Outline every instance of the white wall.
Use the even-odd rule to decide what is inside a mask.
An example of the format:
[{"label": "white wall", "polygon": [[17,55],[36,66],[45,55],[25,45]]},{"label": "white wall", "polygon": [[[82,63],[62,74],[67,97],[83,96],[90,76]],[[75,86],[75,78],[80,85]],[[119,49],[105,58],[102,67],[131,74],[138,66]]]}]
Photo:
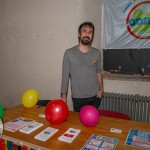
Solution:
[{"label": "white wall", "polygon": [[[24,91],[30,88],[34,88],[37,89],[40,95],[40,99],[53,99],[60,98],[61,71],[63,55],[65,50],[77,44],[78,42],[78,35],[77,30],[79,25],[83,22],[89,20],[95,24],[96,30],[93,46],[97,48],[101,47],[100,43],[101,39],[101,0],[28,0],[0,0],[0,102],[6,107],[10,107],[21,103],[21,97]],[[146,95],[150,95],[149,87],[149,83],[142,83],[129,81],[124,81],[104,80],[105,87],[105,91],[140,93]],[[72,103],[69,89],[68,102],[69,108],[72,109]]]},{"label": "white wall", "polygon": [[140,80],[138,81],[134,80],[135,81],[125,80],[116,80],[106,79],[104,80],[105,92],[123,93],[126,94],[131,94],[135,95],[137,94],[145,96],[150,96],[150,82],[144,81],[140,81]]},{"label": "white wall", "polygon": [[63,54],[66,49],[78,44],[78,26],[83,22],[87,20],[91,21],[95,24],[96,28],[96,33],[94,42],[93,46],[100,48],[100,23],[101,19],[100,15],[101,11],[101,1],[97,0],[37,0],[29,0],[31,1],[23,0],[0,0],[0,69],[0,101],[4,106],[8,107],[16,105],[21,103],[21,96],[26,89],[33,88],[37,89],[40,95],[40,99],[53,99],[60,98],[61,69],[62,65]]}]

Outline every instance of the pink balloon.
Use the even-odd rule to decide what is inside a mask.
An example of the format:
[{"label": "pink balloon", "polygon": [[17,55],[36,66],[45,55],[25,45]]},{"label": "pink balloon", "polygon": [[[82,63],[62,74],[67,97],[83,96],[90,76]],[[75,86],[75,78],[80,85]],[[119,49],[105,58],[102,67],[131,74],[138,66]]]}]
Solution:
[{"label": "pink balloon", "polygon": [[80,111],[80,121],[85,125],[89,127],[91,127],[96,126],[99,122],[99,112],[95,107],[90,105],[85,105],[87,106],[82,107]]}]

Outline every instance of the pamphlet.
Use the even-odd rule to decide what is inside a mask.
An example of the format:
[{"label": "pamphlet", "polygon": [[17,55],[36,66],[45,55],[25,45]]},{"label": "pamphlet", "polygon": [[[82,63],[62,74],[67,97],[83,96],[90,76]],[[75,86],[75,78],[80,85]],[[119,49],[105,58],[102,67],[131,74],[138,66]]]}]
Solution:
[{"label": "pamphlet", "polygon": [[39,140],[42,141],[46,141],[47,140],[52,136],[59,130],[54,128],[48,127],[46,128],[34,137],[34,138]]},{"label": "pamphlet", "polygon": [[19,131],[24,133],[29,134],[42,126],[43,126],[43,123],[37,122],[36,121],[20,129]]},{"label": "pamphlet", "polygon": [[70,143],[75,139],[80,132],[80,130],[79,129],[69,128],[65,133],[58,138],[58,140]]},{"label": "pamphlet", "polygon": [[17,118],[8,122],[4,124],[4,129],[9,131],[14,132],[30,124],[34,122],[35,120],[27,118],[22,117],[18,117],[20,118]]},{"label": "pamphlet", "polygon": [[145,149],[150,149],[150,132],[147,132],[139,130],[130,129],[130,130],[129,132],[125,143],[128,145],[138,147]]},{"label": "pamphlet", "polygon": [[115,150],[116,146],[118,142],[118,139],[114,138],[104,137],[106,136],[97,135],[93,134],[81,149],[82,150],[92,150],[90,149],[95,150]]}]

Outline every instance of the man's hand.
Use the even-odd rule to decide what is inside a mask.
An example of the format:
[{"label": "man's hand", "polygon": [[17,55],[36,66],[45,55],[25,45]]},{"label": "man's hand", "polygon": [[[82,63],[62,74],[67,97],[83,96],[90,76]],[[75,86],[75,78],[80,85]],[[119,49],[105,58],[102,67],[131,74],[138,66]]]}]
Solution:
[{"label": "man's hand", "polygon": [[97,98],[101,99],[103,95],[104,90],[102,89],[100,90],[99,91],[97,95]]},{"label": "man's hand", "polygon": [[61,93],[61,97],[64,102],[67,103],[67,95],[65,93]]}]

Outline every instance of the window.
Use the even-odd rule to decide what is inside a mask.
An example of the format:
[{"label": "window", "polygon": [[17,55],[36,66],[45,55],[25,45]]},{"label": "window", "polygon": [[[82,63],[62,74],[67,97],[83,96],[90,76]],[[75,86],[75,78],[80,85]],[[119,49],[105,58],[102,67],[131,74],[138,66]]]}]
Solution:
[{"label": "window", "polygon": [[146,75],[150,75],[150,50],[148,49],[106,49],[108,50],[103,50],[103,67],[104,71],[107,71],[112,73],[116,73],[129,75],[138,74],[143,76]]}]

